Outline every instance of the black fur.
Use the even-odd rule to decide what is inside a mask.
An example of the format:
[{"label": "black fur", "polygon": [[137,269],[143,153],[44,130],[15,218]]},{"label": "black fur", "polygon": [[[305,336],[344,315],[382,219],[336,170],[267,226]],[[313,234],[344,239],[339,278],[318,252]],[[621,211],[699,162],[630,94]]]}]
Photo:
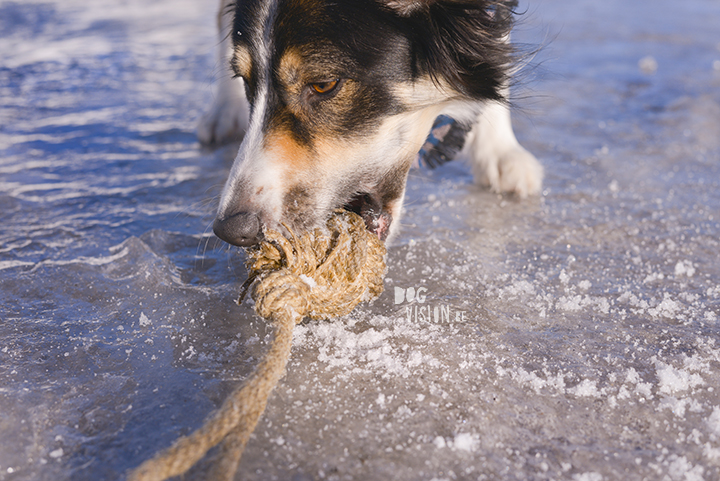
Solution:
[{"label": "black fur", "polygon": [[440,0],[428,2],[420,9],[412,12],[407,19],[410,28],[408,34],[417,53],[418,71],[429,74],[438,84],[445,81],[460,94],[474,100],[505,100],[501,90],[507,84],[509,68],[513,62],[512,47],[504,39],[510,32],[512,25],[512,9],[517,2],[494,2],[471,0]]},{"label": "black fur", "polygon": [[[512,28],[514,1],[458,0],[392,1],[393,7],[404,3],[421,6],[403,14],[387,4],[387,0],[280,0],[278,10],[281,14],[273,24],[275,57],[279,57],[288,46],[303,46],[309,49],[318,49],[318,56],[335,62],[334,67],[340,74],[354,78],[364,86],[365,108],[344,121],[357,129],[358,121],[369,122],[368,114],[380,107],[386,113],[391,99],[383,93],[384,84],[393,80],[428,75],[438,84],[446,83],[457,92],[459,97],[474,100],[504,100],[503,87],[508,84],[509,71],[514,59],[512,46],[504,40]],[[261,2],[257,0],[237,0],[233,39],[236,44],[245,43]],[[252,104],[255,78],[247,80],[248,97]]]}]

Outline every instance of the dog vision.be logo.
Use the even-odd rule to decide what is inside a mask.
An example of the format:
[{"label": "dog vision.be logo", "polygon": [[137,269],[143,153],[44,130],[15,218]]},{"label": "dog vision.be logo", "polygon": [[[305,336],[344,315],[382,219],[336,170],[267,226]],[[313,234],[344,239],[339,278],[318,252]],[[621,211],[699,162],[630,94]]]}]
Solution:
[{"label": "dog vision.be logo", "polygon": [[412,287],[404,288],[395,286],[394,291],[394,302],[397,306],[406,302],[405,311],[408,321],[444,323],[457,322],[455,323],[465,322],[465,311],[453,310],[450,305],[444,304],[425,304],[427,300],[427,288],[423,287],[416,288]]}]

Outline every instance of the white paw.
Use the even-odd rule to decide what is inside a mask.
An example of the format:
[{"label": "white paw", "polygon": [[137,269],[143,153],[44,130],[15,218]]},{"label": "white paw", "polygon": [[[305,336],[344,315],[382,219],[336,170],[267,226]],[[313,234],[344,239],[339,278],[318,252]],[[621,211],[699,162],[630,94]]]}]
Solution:
[{"label": "white paw", "polygon": [[503,193],[513,193],[521,198],[537,194],[541,191],[543,176],[543,168],[534,156],[521,146],[517,144],[515,147],[497,158],[494,162],[486,162],[475,164],[474,173],[477,180],[482,184],[490,187],[494,192]]},{"label": "white paw", "polygon": [[240,140],[246,129],[248,124],[248,111],[244,98],[236,93],[223,95],[220,91],[211,108],[200,120],[197,129],[197,135],[200,142],[207,145],[216,144],[221,144]]}]

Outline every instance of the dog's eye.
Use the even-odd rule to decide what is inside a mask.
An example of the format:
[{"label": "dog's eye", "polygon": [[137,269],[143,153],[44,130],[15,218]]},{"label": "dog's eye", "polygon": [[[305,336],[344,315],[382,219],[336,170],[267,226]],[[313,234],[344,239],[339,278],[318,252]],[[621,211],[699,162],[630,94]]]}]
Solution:
[{"label": "dog's eye", "polygon": [[330,81],[313,83],[309,84],[315,92],[319,94],[327,94],[331,92],[336,89],[339,83],[339,79]]}]

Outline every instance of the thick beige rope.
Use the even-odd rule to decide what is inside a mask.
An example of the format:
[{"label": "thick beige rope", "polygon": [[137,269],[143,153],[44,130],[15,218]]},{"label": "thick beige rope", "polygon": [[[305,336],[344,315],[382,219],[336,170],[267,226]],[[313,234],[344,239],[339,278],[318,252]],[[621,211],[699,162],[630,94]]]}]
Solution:
[{"label": "thick beige rope", "polygon": [[257,313],[271,322],[275,329],[275,337],[269,349],[251,377],[228,397],[220,408],[195,433],[179,439],[169,448],[146,461],[129,474],[128,481],[159,481],[185,473],[213,447],[222,442],[219,456],[209,479],[229,481],[233,479],[244,448],[265,408],[269,394],[283,375],[290,353],[294,326],[305,318],[324,319],[350,313],[359,302],[377,297],[383,288],[385,246],[375,235],[366,230],[364,220],[355,214],[339,210],[328,221],[326,234],[319,230],[296,237],[290,230],[290,239],[273,230],[266,231],[264,241],[258,246],[248,251],[249,282],[254,284],[252,295]]}]

